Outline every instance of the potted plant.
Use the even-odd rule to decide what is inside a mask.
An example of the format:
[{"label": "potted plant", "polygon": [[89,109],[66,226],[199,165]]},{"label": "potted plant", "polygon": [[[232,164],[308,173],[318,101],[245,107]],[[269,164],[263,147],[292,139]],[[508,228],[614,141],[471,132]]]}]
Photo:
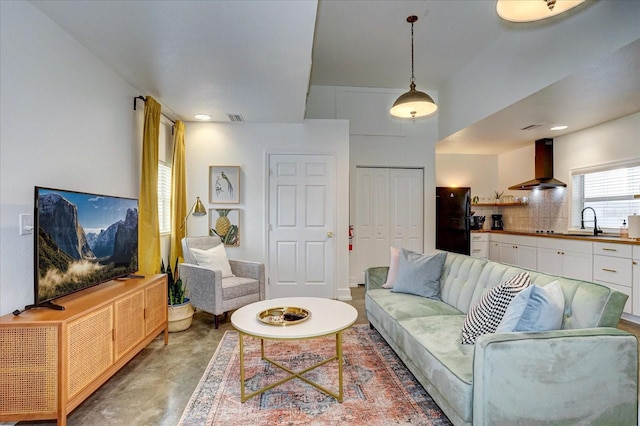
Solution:
[{"label": "potted plant", "polygon": [[178,275],[178,260],[177,258],[174,269],[175,275],[172,272],[170,266],[165,270],[164,260],[161,263],[161,272],[167,274],[168,286],[168,326],[169,332],[174,332],[183,331],[189,328],[192,322],[194,311],[189,300],[185,295],[185,287]]}]

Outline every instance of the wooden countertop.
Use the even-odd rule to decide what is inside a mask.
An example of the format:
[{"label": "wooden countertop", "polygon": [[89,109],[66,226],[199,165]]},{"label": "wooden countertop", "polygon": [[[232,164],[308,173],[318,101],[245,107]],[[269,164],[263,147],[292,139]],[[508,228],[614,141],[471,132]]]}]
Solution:
[{"label": "wooden countertop", "polygon": [[475,233],[487,233],[504,234],[524,236],[541,237],[545,238],[568,239],[582,241],[615,243],[633,245],[640,245],[640,240],[625,238],[620,238],[619,236],[611,235],[604,235],[600,234],[599,236],[585,235],[570,235],[558,233],[540,233],[520,231],[505,231],[507,230],[500,231],[496,230],[484,231],[475,230],[470,232]]}]

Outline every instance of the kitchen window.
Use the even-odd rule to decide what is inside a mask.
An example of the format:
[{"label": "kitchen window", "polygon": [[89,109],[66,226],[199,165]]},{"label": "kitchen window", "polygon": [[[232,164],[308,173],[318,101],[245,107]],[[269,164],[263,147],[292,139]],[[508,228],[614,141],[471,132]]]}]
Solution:
[{"label": "kitchen window", "polygon": [[[595,210],[599,227],[605,232],[617,232],[629,215],[640,214],[640,161],[636,161],[577,170],[572,171],[572,208],[571,227],[578,230],[581,226],[581,213],[584,208],[590,207]],[[584,213],[585,228],[593,228],[593,213],[589,210]]]}]

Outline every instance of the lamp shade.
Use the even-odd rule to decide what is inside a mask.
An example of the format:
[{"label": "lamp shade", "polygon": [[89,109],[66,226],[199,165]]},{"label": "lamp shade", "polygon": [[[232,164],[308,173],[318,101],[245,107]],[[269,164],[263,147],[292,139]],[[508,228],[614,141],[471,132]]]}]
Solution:
[{"label": "lamp shade", "polygon": [[204,206],[199,197],[198,196],[196,202],[194,206],[193,216],[204,216],[207,214],[205,206]]},{"label": "lamp shade", "polygon": [[432,98],[427,94],[415,89],[415,83],[412,83],[409,91],[401,95],[394,103],[390,110],[390,114],[396,117],[403,118],[412,118],[429,116],[435,113],[438,107]]},{"label": "lamp shade", "polygon": [[496,10],[499,16],[503,19],[514,22],[527,22],[540,20],[561,14],[584,2],[586,0],[497,0]]}]

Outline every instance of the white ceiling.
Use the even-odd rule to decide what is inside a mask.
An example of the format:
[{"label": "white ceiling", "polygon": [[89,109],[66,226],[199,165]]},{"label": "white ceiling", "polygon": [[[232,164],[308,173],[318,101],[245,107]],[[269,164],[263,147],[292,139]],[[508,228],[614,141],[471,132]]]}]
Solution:
[{"label": "white ceiling", "polygon": [[[254,1],[80,1],[36,0],[32,3],[143,94],[153,96],[163,104],[163,111],[173,118],[192,121],[195,113],[209,113],[215,121],[229,121],[227,114],[241,114],[246,122],[300,122],[303,117],[309,84],[390,88],[408,88],[410,73],[410,27],[405,18],[413,13],[420,18],[415,25],[415,74],[419,91],[439,90],[443,82],[503,34],[507,27],[495,13],[495,0],[385,1],[292,0]],[[512,106],[437,143],[437,152],[497,153],[530,143],[537,138],[550,136],[546,126],[559,120],[571,126],[567,131],[574,131],[640,110],[640,80],[637,75],[640,64],[640,43],[636,43],[575,76],[571,76]],[[530,124],[544,124],[544,134],[521,132],[520,128]],[[596,99],[600,108],[590,108]]]}]

